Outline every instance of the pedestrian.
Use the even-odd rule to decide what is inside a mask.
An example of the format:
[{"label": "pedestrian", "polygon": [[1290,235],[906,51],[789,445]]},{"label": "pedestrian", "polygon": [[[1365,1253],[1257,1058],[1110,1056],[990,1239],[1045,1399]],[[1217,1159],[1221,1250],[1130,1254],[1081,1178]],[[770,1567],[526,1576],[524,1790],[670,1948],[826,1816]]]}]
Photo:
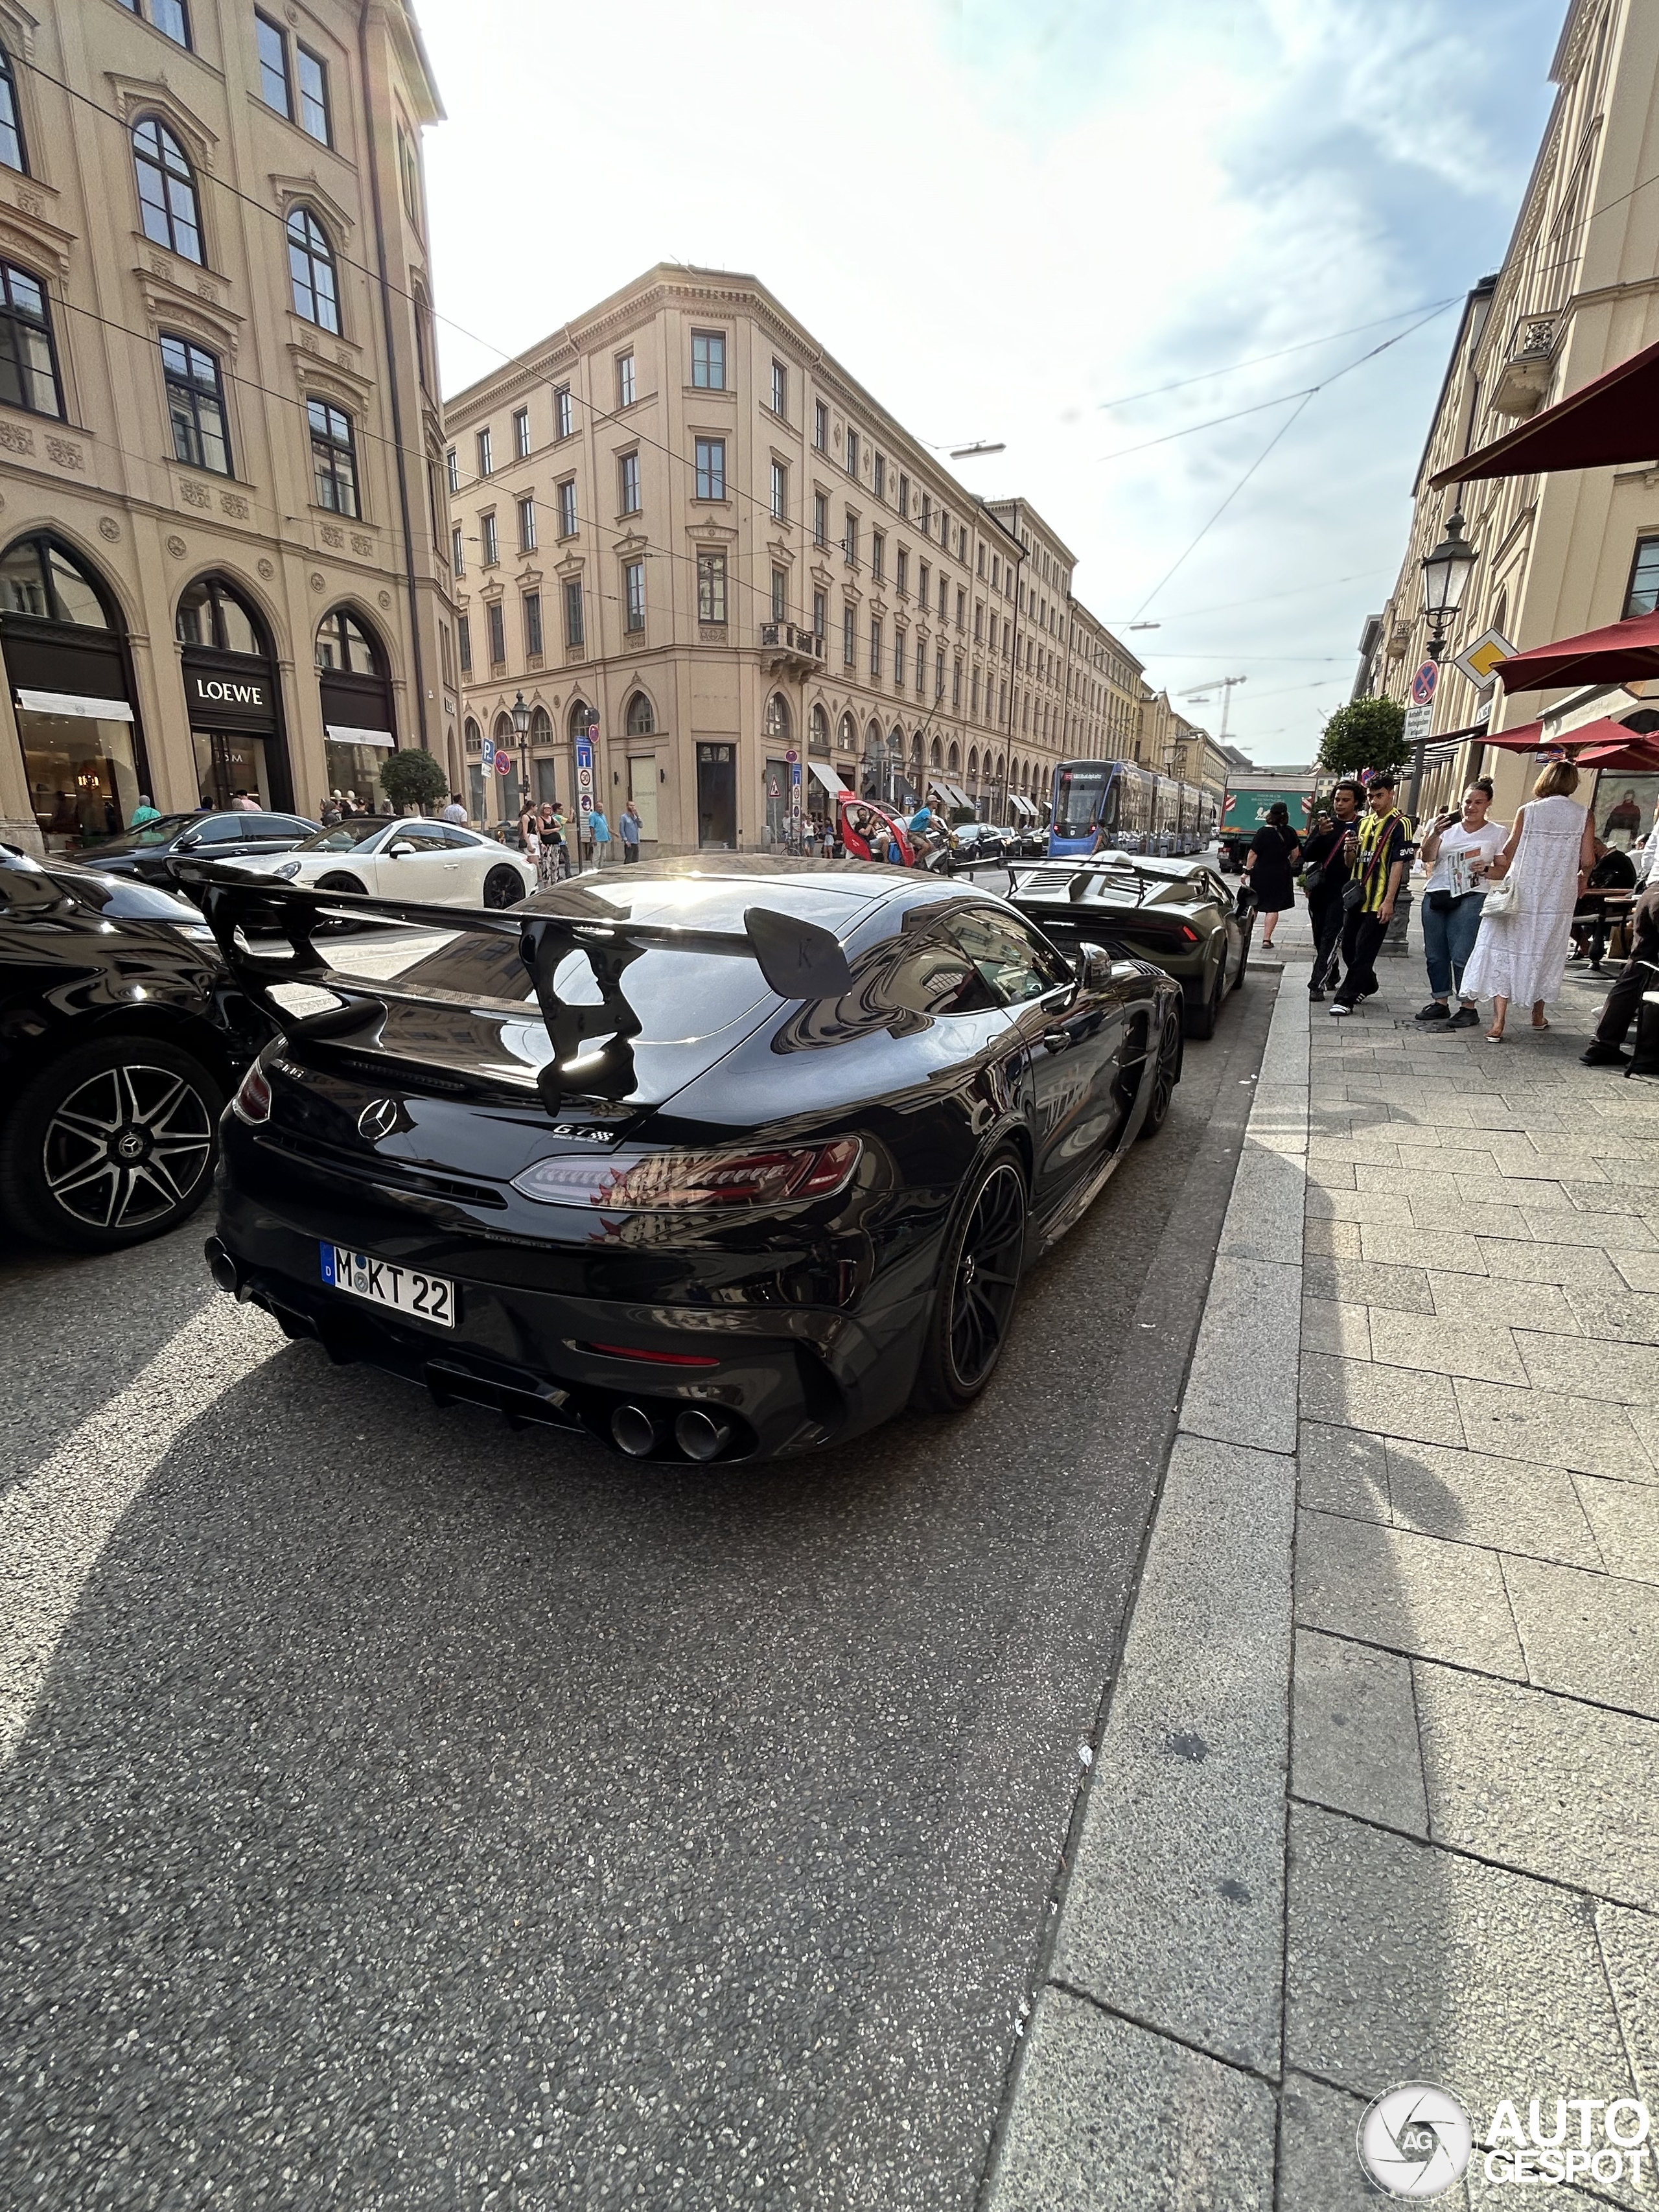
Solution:
[{"label": "pedestrian", "polygon": [[1485,871],[1489,878],[1514,878],[1514,896],[1499,912],[1486,907],[1462,986],[1466,998],[1492,996],[1495,1010],[1487,1041],[1502,1042],[1509,1005],[1514,1000],[1531,1004],[1533,1029],[1546,1030],[1545,1006],[1558,998],[1565,970],[1574,908],[1587,880],[1593,858],[1594,830],[1589,810],[1571,798],[1580,780],[1574,763],[1562,758],[1548,764],[1535,781],[1532,799],[1517,809],[1516,821],[1500,853]]},{"label": "pedestrian", "polygon": [[527,802],[519,818],[518,827],[521,850],[525,858],[537,871],[538,883],[541,876],[542,852],[539,817],[533,806]]},{"label": "pedestrian", "polygon": [[252,812],[261,811],[259,800],[252,795],[245,789],[239,789],[234,796],[232,811]]},{"label": "pedestrian", "polygon": [[342,819],[341,805],[338,795],[331,793],[325,800],[320,812],[320,821],[323,827],[336,827]]},{"label": "pedestrian", "polygon": [[624,811],[619,823],[624,864],[635,864],[639,861],[642,821],[631,799]]},{"label": "pedestrian", "polygon": [[611,836],[609,823],[602,807],[596,804],[590,811],[588,820],[589,836],[592,845],[595,866],[601,868],[607,865]]},{"label": "pedestrian", "polygon": [[573,873],[563,814],[557,805],[549,808],[547,826],[544,832],[544,842],[550,855],[551,881],[559,881]]},{"label": "pedestrian", "polygon": [[1395,805],[1396,781],[1392,773],[1379,771],[1370,775],[1366,787],[1367,811],[1345,836],[1343,850],[1348,873],[1340,895],[1345,909],[1340,945],[1344,975],[1329,1009],[1331,1017],[1350,1017],[1360,1000],[1378,992],[1375,960],[1394,915],[1395,900],[1411,858],[1412,824]]},{"label": "pedestrian", "polygon": [[1589,958],[1592,969],[1600,969],[1606,938],[1607,901],[1598,894],[1611,890],[1626,891],[1637,888],[1637,859],[1630,851],[1609,845],[1597,836],[1593,844],[1594,857],[1583,892],[1575,905],[1569,962]]},{"label": "pedestrian", "polygon": [[1241,872],[1255,894],[1257,908],[1263,918],[1262,948],[1269,950],[1279,913],[1294,906],[1292,869],[1302,848],[1299,836],[1290,829],[1288,809],[1282,801],[1269,806],[1265,820],[1253,838]]},{"label": "pedestrian", "polygon": [[1642,891],[1631,912],[1629,953],[1605,1000],[1592,1042],[1580,1056],[1583,1065],[1593,1067],[1623,1064],[1629,1057],[1622,1049],[1623,1042],[1638,1012],[1645,993],[1655,988],[1656,969],[1659,967],[1659,880],[1654,880]]},{"label": "pedestrian", "polygon": [[1327,989],[1334,986],[1344,915],[1341,890],[1347,872],[1342,857],[1345,840],[1358,818],[1364,793],[1357,782],[1346,780],[1334,787],[1329,812],[1320,815],[1316,830],[1303,844],[1304,884],[1316,949],[1309,994],[1310,1001],[1323,1002]]},{"label": "pedestrian", "polygon": [[[1476,874],[1476,864],[1488,864],[1501,851],[1508,836],[1508,826],[1488,818],[1494,788],[1489,778],[1473,781],[1464,793],[1461,808],[1439,815],[1422,841],[1421,859],[1430,872],[1424,890],[1422,905],[1425,951],[1431,998],[1415,1018],[1420,1024],[1445,1021],[1453,1029],[1475,1026],[1480,1019],[1474,995],[1462,986],[1477,935],[1486,890]],[[1450,1011],[1449,998],[1455,987],[1461,1000],[1455,1014]]]},{"label": "pedestrian", "polygon": [[457,825],[465,825],[469,819],[465,805],[459,793],[451,793],[448,803],[442,811],[440,817],[442,821]]},{"label": "pedestrian", "polygon": [[149,796],[141,793],[137,805],[132,811],[128,827],[136,830],[161,818],[160,811],[154,806]]}]

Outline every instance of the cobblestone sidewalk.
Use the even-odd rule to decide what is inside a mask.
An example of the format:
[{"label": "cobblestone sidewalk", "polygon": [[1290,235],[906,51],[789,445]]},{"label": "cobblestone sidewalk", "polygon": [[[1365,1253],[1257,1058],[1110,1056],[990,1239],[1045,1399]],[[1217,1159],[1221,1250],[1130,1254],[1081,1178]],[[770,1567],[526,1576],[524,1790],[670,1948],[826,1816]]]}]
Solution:
[{"label": "cobblestone sidewalk", "polygon": [[[1358,2167],[1354,2131],[1367,2100],[1401,2080],[1445,2084],[1485,2123],[1502,2099],[1540,2100],[1547,2132],[1557,2098],[1641,2098],[1659,2116],[1659,1087],[1577,1065],[1606,985],[1573,969],[1547,1034],[1521,1025],[1499,1046],[1412,1021],[1426,994],[1419,950],[1381,965],[1382,994],[1347,1021],[1308,1006],[1305,921],[1299,912],[1278,939],[1287,964],[1158,1516],[989,2197],[995,2212],[1160,2205],[1192,2212],[1337,2212],[1379,2202]],[[1659,2192],[1587,2178],[1553,2202],[1654,2203]],[[1504,2201],[1477,2155],[1468,2183],[1437,2202],[1465,2211]]]}]

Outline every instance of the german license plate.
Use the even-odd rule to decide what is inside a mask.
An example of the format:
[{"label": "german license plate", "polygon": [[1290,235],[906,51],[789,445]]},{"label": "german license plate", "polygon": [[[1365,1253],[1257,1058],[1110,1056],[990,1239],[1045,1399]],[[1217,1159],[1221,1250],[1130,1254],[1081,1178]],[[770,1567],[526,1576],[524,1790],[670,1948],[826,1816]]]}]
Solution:
[{"label": "german license plate", "polygon": [[451,1281],[325,1242],[320,1245],[321,1275],[325,1284],[395,1311],[438,1325],[453,1328],[455,1317],[454,1286]]}]

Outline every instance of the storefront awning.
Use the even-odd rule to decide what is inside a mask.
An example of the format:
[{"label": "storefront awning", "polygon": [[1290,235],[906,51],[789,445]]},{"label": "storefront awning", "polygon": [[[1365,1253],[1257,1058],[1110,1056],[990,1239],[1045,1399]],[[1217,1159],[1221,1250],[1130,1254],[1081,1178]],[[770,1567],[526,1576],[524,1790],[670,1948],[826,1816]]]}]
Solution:
[{"label": "storefront awning", "polygon": [[124,700],[60,693],[20,688],[16,695],[19,706],[26,709],[52,715],[101,720],[134,721],[133,708]]},{"label": "storefront awning", "polygon": [[930,792],[944,799],[947,806],[968,808],[971,809],[972,802],[958,787],[938,778],[932,778],[928,786]]},{"label": "storefront awning", "polygon": [[386,749],[395,749],[395,738],[390,731],[329,724],[325,726],[325,734],[328,741],[345,744],[367,745]]},{"label": "storefront awning", "polygon": [[1428,482],[1434,489],[1480,479],[1649,461],[1659,457],[1659,346],[1658,343],[1630,357],[1500,439],[1437,471]]},{"label": "storefront awning", "polygon": [[1009,796],[1009,803],[1024,818],[1032,820],[1036,818],[1038,811],[1035,805],[1021,793],[1011,793]]},{"label": "storefront awning", "polygon": [[850,788],[831,768],[817,759],[810,759],[807,764],[812,775],[827,791],[837,796],[848,792]]},{"label": "storefront awning", "polygon": [[[1493,672],[1501,678],[1506,695],[1582,684],[1620,684],[1659,677],[1659,615],[1640,616],[1528,650],[1496,663]],[[1649,435],[1659,445],[1659,428],[1650,428]]]}]

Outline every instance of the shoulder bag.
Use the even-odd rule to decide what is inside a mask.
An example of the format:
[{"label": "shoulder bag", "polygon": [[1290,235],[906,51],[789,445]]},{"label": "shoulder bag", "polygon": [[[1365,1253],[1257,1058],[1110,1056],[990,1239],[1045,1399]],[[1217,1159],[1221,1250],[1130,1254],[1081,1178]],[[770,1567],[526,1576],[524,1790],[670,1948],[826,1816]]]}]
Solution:
[{"label": "shoulder bag", "polygon": [[1518,898],[1518,885],[1512,870],[1485,893],[1480,911],[1482,920],[1504,918],[1515,911]]}]

